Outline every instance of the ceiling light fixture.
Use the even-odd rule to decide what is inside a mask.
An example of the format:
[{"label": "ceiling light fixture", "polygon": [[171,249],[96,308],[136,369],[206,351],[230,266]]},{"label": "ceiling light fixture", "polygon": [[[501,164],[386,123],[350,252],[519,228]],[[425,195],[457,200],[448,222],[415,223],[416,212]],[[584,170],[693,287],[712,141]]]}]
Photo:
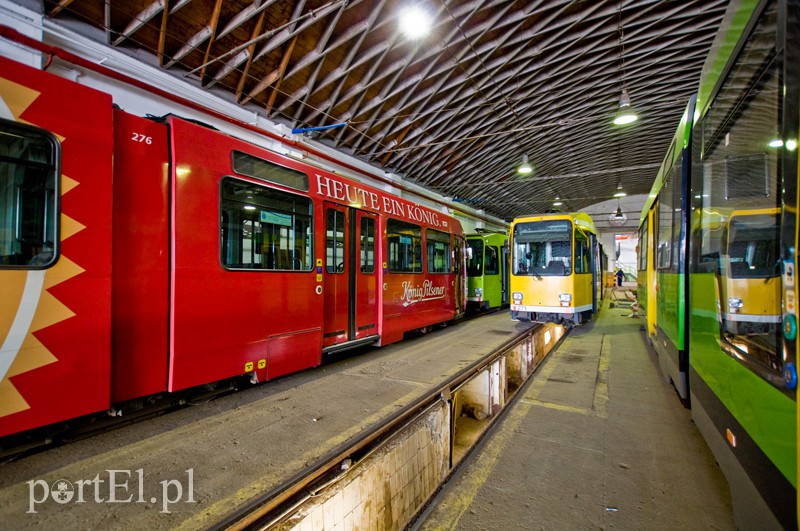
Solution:
[{"label": "ceiling light fixture", "polygon": [[533,172],[533,168],[529,162],[527,154],[524,154],[523,157],[522,162],[517,168],[517,172],[521,174],[528,174]]},{"label": "ceiling light fixture", "polygon": [[619,60],[620,76],[621,92],[619,106],[613,121],[614,125],[623,125],[632,123],[638,119],[638,117],[631,107],[630,96],[626,87],[624,55],[624,35],[622,25],[621,4],[618,14],[619,50]]},{"label": "ceiling light fixture", "polygon": [[618,182],[617,190],[614,195],[614,197],[621,198],[621,197],[625,197],[627,195],[623,188],[621,181]]},{"label": "ceiling light fixture", "polygon": [[554,203],[553,201],[553,206],[559,206],[563,205],[563,202],[561,201],[559,196],[556,196],[555,199]]},{"label": "ceiling light fixture", "polygon": [[626,88],[623,88],[620,98],[619,108],[614,119],[614,124],[621,125],[629,124],[637,120],[638,117],[631,107],[630,102],[630,97]]},{"label": "ceiling light fixture", "polygon": [[425,37],[430,32],[432,25],[432,17],[423,9],[418,5],[413,5],[403,9],[399,15],[399,25],[402,32],[410,39],[415,40]]},{"label": "ceiling light fixture", "polygon": [[616,212],[609,215],[609,222],[611,226],[615,227],[619,227],[623,226],[626,222],[627,218],[626,214],[622,211],[618,200],[618,207],[616,210]]}]

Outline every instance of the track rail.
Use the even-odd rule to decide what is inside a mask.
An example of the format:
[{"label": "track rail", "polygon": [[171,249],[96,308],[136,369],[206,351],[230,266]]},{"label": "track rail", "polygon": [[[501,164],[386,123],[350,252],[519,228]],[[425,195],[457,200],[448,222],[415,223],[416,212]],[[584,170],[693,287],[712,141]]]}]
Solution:
[{"label": "track rail", "polygon": [[[478,375],[525,342],[532,344],[534,336],[543,330],[543,325],[536,325],[516,335],[487,355],[426,392],[403,408],[354,438],[328,452],[304,470],[293,475],[280,484],[254,498],[244,506],[208,527],[220,530],[269,529],[279,524],[289,517],[307,501],[344,478],[362,462],[383,445],[388,443],[405,428],[443,404],[451,402],[456,393]],[[507,406],[522,393],[517,392],[521,386],[504,402]],[[532,375],[546,355],[545,352],[535,363],[528,376]],[[502,415],[492,415],[490,426],[495,424]],[[565,335],[551,346],[548,352],[557,346]],[[452,466],[448,478],[457,467]],[[424,505],[417,508],[417,513],[423,509]]]}]

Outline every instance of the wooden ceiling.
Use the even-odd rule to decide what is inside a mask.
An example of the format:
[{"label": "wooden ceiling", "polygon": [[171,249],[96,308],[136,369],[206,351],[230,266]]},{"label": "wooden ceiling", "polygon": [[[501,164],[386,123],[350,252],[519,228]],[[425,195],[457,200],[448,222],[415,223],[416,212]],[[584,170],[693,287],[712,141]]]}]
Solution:
[{"label": "wooden ceiling", "polygon": [[[690,95],[696,90],[700,71],[728,2],[720,0],[524,1],[475,0],[471,1],[417,0],[434,17],[432,32],[425,38],[411,41],[398,30],[397,11],[412,2],[395,0],[128,0],[124,1],[64,0],[43,4],[51,23],[68,25],[238,103],[273,120],[299,128],[347,124],[315,133],[317,140],[445,196],[503,218],[548,211],[557,195],[565,203],[560,209],[574,211],[612,198],[620,183],[628,195],[648,193]],[[612,125],[624,84],[640,120],[628,126]],[[514,170],[526,153],[535,171],[524,177]]]}]

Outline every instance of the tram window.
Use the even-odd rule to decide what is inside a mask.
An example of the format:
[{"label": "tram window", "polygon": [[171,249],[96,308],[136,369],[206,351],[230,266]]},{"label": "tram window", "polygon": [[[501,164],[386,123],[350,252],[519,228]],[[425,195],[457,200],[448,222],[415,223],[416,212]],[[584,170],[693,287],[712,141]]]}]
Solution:
[{"label": "tram window", "polygon": [[308,179],[307,175],[303,172],[282,166],[266,160],[238,151],[232,151],[232,158],[233,168],[236,173],[274,183],[279,184],[305,192],[309,191]]},{"label": "tram window", "polygon": [[638,256],[638,271],[645,271],[647,267],[648,239],[648,234],[647,221],[645,221],[640,229],[639,233]]},{"label": "tram window", "polygon": [[468,239],[467,241],[468,247],[472,249],[471,257],[468,258],[467,263],[467,276],[477,277],[483,275],[484,256],[484,243],[482,239]]},{"label": "tram window", "polygon": [[779,272],[779,228],[777,216],[765,214],[754,214],[752,215],[736,215],[731,217],[727,237],[727,255],[730,262],[730,268],[728,276],[732,278],[768,278],[777,276]]},{"label": "tram window", "polygon": [[60,173],[59,144],[53,136],[40,129],[0,119],[0,268],[42,269],[51,265],[56,261],[56,243],[58,211],[57,177]]},{"label": "tram window", "polygon": [[674,211],[673,194],[674,180],[671,170],[659,194],[657,245],[656,252],[657,269],[669,269],[672,263],[673,245],[673,215]]},{"label": "tram window", "polygon": [[392,273],[422,273],[421,251],[422,247],[421,236],[421,228],[416,225],[390,218],[387,222],[388,271]]},{"label": "tram window", "polygon": [[451,260],[450,243],[450,237],[448,233],[430,229],[426,229],[427,255],[427,261],[428,265],[427,270],[430,273],[450,273],[451,269],[450,258]]},{"label": "tram window", "polygon": [[344,272],[345,266],[345,227],[344,212],[334,209],[328,209],[326,219],[326,272],[331,273],[340,273]]},{"label": "tram window", "polygon": [[589,243],[589,238],[581,231],[575,231],[575,273],[591,273],[590,263],[591,251]]},{"label": "tram window", "polygon": [[673,193],[672,210],[673,213],[671,227],[672,231],[671,236],[671,270],[676,273],[679,272],[681,256],[679,249],[681,249],[681,232],[683,225],[682,198],[684,179],[683,161],[684,157],[683,151],[680,151],[672,169],[672,195]]},{"label": "tram window", "polygon": [[544,220],[542,221],[522,222],[515,225],[513,237],[513,275],[566,276],[571,275],[572,267],[572,223],[568,220]]},{"label": "tram window", "polygon": [[360,250],[360,255],[361,259],[360,266],[361,273],[374,273],[375,243],[375,220],[367,217],[361,217]]},{"label": "tram window", "polygon": [[221,264],[228,269],[300,271],[309,271],[312,266],[312,203],[309,198],[284,192],[241,180],[227,177],[222,180],[220,209],[221,231]]},{"label": "tram window", "polygon": [[499,274],[499,248],[495,246],[486,246],[486,257],[484,271],[486,275],[495,275]]},{"label": "tram window", "polygon": [[781,327],[781,278],[777,269],[779,261],[779,229],[782,189],[778,149],[768,147],[781,127],[781,67],[775,45],[777,11],[775,2],[768,4],[696,130],[694,151],[700,156],[700,163],[694,167],[692,187],[696,202],[693,217],[693,240],[700,249],[692,271],[713,271],[719,320],[720,344],[722,350],[776,387],[786,389],[782,377],[784,361]]},{"label": "tram window", "polygon": [[769,182],[769,174],[766,153],[758,153],[735,156],[727,156],[723,162],[724,174],[724,197],[729,200],[762,196],[766,197],[770,195]]},{"label": "tram window", "polygon": [[452,270],[457,275],[461,274],[462,249],[464,244],[463,239],[453,235],[452,244],[453,249],[452,256],[454,257],[453,261]]}]

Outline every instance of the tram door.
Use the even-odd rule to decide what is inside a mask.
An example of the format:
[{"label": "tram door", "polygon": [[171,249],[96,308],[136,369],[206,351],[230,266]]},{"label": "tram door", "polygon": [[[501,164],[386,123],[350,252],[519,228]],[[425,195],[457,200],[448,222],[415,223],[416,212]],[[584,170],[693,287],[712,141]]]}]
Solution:
[{"label": "tram door", "polygon": [[456,316],[463,314],[466,310],[467,285],[466,270],[466,242],[464,238],[454,235],[453,238],[453,254],[454,258],[453,262],[454,282],[454,312]]},{"label": "tram door", "polygon": [[657,241],[658,229],[656,224],[658,220],[657,210],[660,201],[656,200],[647,215],[647,224],[649,228],[647,242],[640,242],[639,245],[647,245],[647,250],[646,281],[647,287],[646,302],[647,300],[646,308],[647,332],[650,337],[655,337],[656,335],[658,296],[657,285],[656,247],[655,242]]},{"label": "tram door", "polygon": [[326,203],[325,218],[326,251],[324,269],[324,333],[323,346],[326,347],[376,335],[378,301],[376,259],[376,249],[377,219],[375,215],[354,208]]},{"label": "tram door", "polygon": [[592,280],[592,284],[591,288],[592,292],[592,312],[595,313],[598,311],[598,306],[602,302],[598,300],[601,287],[602,277],[603,273],[600,268],[601,261],[599,254],[600,251],[596,235],[590,233],[590,253]]}]

